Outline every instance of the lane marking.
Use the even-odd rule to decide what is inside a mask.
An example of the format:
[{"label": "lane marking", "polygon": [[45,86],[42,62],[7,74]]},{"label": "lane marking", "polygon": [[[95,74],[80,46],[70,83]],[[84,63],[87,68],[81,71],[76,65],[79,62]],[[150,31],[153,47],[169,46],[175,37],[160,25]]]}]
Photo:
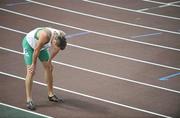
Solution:
[{"label": "lane marking", "polygon": [[126,22],[113,19],[111,19],[103,17],[92,15],[93,14],[88,14],[81,12],[71,10],[59,7],[50,5],[44,3],[38,2],[31,0],[25,0],[30,2],[32,3],[48,7],[64,11],[77,14],[80,15],[89,17],[98,19],[112,22],[116,23],[123,24],[131,26],[143,28],[153,30],[164,32],[173,34],[177,34],[179,35],[180,33],[175,31],[172,31],[164,29],[157,28],[141,25],[135,24]]},{"label": "lane marking", "polygon": [[180,1],[176,1],[174,2],[166,3],[162,5],[155,7],[146,8],[137,10],[138,11],[144,11],[157,9],[171,6],[176,3],[179,3]]},{"label": "lane marking", "polygon": [[[46,117],[46,118],[55,118],[50,116],[47,116],[48,115],[40,114],[41,113],[33,112],[33,111],[29,111],[30,110],[23,109],[15,106],[13,106],[8,104],[2,103],[0,102],[0,105],[3,105],[3,106],[10,107],[10,108],[17,109],[17,110],[24,111],[24,112],[31,113],[31,114],[38,115],[38,116]],[[0,74],[2,74],[5,75],[6,74],[0,71]],[[13,77],[13,75],[9,77]],[[7,73],[6,73],[7,74]],[[10,75],[10,74],[9,74]],[[15,77],[15,76],[14,76]]]},{"label": "lane marking", "polygon": [[[142,9],[139,9],[136,11],[141,12],[148,11],[150,8],[146,8]],[[154,6],[153,8],[155,8]]]},{"label": "lane marking", "polygon": [[18,5],[29,4],[31,2],[25,1],[24,2],[20,2],[14,3],[6,4],[6,6],[14,6]]},{"label": "lane marking", "polygon": [[3,26],[0,25],[0,28],[3,29],[14,32],[22,34],[27,34],[27,33],[22,31],[10,28]]},{"label": "lane marking", "polygon": [[[171,6],[177,3],[180,3],[180,1],[176,1],[174,2],[170,2],[164,5],[159,6],[160,8],[167,7]],[[178,6],[176,5],[175,5],[176,7]],[[180,7],[179,4],[178,7]]]},{"label": "lane marking", "polygon": [[160,32],[156,32],[158,33],[149,33],[141,35],[136,36],[132,36],[130,37],[134,39],[135,38],[145,37],[158,35],[163,34]]},{"label": "lane marking", "polygon": [[[110,53],[101,51],[99,50],[97,50],[89,48],[76,45],[68,43],[67,45],[77,48],[78,48],[89,51],[102,54],[115,57],[120,58],[121,58],[133,61],[147,64],[155,66],[164,67],[162,68],[167,68],[175,70],[180,70],[180,68],[169,66],[156,63],[151,62],[138,59],[133,58],[120,55]],[[28,34],[27,33],[20,31],[5,27],[1,26],[0,27],[0,28],[15,32],[24,34]]]},{"label": "lane marking", "polygon": [[171,2],[167,3],[161,2],[150,0],[142,0],[142,1],[154,3],[159,4],[166,5],[170,4],[170,6],[179,7],[180,7],[180,5],[174,5],[175,3],[179,3],[180,1]]},{"label": "lane marking", "polygon": [[80,33],[76,33],[68,35],[65,37],[68,39],[76,37],[85,35],[91,33],[89,32],[78,32]]},{"label": "lane marking", "polygon": [[99,5],[112,8],[117,9],[128,11],[138,13],[145,14],[153,16],[158,16],[159,17],[171,19],[176,20],[180,20],[180,18],[176,17],[163,15],[159,14],[146,12],[135,10],[122,7],[111,5],[102,3],[89,0],[83,0],[81,1],[87,2],[93,4]]},{"label": "lane marking", "polygon": [[137,10],[138,11],[142,12],[150,10],[159,9],[161,7],[157,6],[159,7],[153,7],[141,9]]},{"label": "lane marking", "polygon": [[176,72],[178,73],[173,74],[163,77],[162,77],[158,80],[162,80],[162,81],[171,79],[179,75],[180,75],[180,72]]},{"label": "lane marking", "polygon": [[[89,98],[103,102],[119,106],[134,110],[142,112],[149,114],[150,114],[166,118],[171,118],[173,117],[161,114],[146,110],[135,107],[134,107],[127,105],[119,103],[104,99],[98,97],[92,96],[85,94],[70,90],[62,88],[55,86],[53,86],[53,88],[59,90],[67,92],[73,94],[81,96],[88,98]],[[18,79],[23,80],[25,80],[25,78],[22,78],[22,77],[7,73],[0,71],[0,74],[4,75]],[[48,85],[37,81],[32,81],[35,83],[39,85],[46,86]]]},{"label": "lane marking", "polygon": [[143,1],[152,3],[161,4],[167,4],[162,2],[157,1],[147,0],[141,0]]},{"label": "lane marking", "polygon": [[[83,68],[69,64],[64,63],[56,61],[53,60],[52,62],[56,64],[62,65],[65,66],[72,68],[73,68],[84,71],[89,72],[95,74],[101,75],[104,76],[109,77],[109,79],[111,78],[125,81],[133,83],[142,85],[154,88],[163,90],[175,93],[180,94],[180,91],[175,90],[162,87],[150,84],[137,81],[121,77],[109,74],[108,74],[101,72],[96,71],[84,68]],[[3,50],[11,52],[18,54],[24,55],[23,54],[23,52],[21,52],[17,51],[2,47],[0,47],[1,50]]]},{"label": "lane marking", "polygon": [[24,14],[17,12],[12,11],[7,9],[1,8],[0,9],[2,11],[3,11],[18,15],[33,19],[40,21],[42,21],[48,23],[55,24],[57,25],[66,27],[79,30],[89,32],[94,34],[108,37],[118,39],[127,41],[136,43],[150,46],[161,48],[172,50],[176,51],[180,51],[180,49],[166,46],[154,44],[146,42],[139,41],[126,38],[112,35],[99,32],[94,31],[81,28],[73,26],[60,23],[44,19],[38,18],[40,17],[35,17],[30,15]]}]

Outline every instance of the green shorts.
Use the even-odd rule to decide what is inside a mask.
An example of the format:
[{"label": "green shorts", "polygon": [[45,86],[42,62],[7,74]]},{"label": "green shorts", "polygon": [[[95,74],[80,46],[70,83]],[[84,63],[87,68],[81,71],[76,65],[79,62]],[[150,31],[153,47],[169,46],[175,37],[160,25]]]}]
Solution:
[{"label": "green shorts", "polygon": [[[24,57],[24,61],[26,65],[31,65],[32,63],[32,59],[34,50],[28,43],[26,39],[26,37],[25,37],[22,42],[23,51]],[[43,49],[45,50],[41,50],[39,56],[38,56],[41,62],[46,61],[48,61],[50,57],[49,52],[47,49]]]}]

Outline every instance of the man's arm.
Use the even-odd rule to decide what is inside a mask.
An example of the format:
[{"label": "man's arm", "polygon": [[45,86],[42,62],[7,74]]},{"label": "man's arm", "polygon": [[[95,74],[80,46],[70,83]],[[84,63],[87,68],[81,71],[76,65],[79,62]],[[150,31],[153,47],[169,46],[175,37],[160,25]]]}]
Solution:
[{"label": "man's arm", "polygon": [[50,68],[51,71],[53,71],[53,67],[54,68],[52,64],[52,60],[58,53],[60,49],[56,47],[57,48],[53,47],[50,57],[48,61]]},{"label": "man's arm", "polygon": [[35,48],[34,51],[32,59],[32,64],[36,65],[37,59],[39,55],[41,49],[43,45],[43,43],[39,42],[38,43]]},{"label": "man's arm", "polygon": [[47,34],[43,31],[39,33],[41,34],[40,35],[37,43],[34,50],[32,60],[32,64],[29,69],[30,72],[34,72],[35,70],[37,59],[39,55],[41,49],[47,40]]},{"label": "man's arm", "polygon": [[60,50],[60,48],[54,47],[53,47],[49,61],[50,62],[51,62],[53,58],[57,55]]}]

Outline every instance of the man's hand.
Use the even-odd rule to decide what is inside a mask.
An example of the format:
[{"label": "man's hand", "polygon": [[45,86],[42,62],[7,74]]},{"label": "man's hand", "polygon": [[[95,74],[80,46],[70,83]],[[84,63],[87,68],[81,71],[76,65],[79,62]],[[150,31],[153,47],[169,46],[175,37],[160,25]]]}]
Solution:
[{"label": "man's hand", "polygon": [[35,64],[33,64],[29,67],[28,68],[29,73],[35,74],[35,70],[36,68]]}]

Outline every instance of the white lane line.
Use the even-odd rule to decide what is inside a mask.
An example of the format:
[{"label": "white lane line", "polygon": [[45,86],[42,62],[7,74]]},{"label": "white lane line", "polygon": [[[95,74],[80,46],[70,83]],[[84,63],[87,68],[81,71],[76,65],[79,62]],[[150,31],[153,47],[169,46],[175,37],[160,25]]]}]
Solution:
[{"label": "white lane line", "polygon": [[179,3],[180,1],[171,2],[167,3],[161,2],[150,0],[142,0],[142,1],[154,3],[158,4],[167,5],[169,4],[170,6],[179,7],[180,7],[180,5],[174,5],[175,3]]},{"label": "white lane line", "polygon": [[176,3],[179,3],[180,1],[178,1],[174,2],[166,3],[166,4],[155,7],[146,8],[137,10],[138,11],[142,12],[143,11],[152,10],[166,7],[170,6]]},{"label": "white lane line", "polygon": [[157,1],[149,0],[141,0],[143,1],[153,3],[160,4],[164,4],[162,5],[167,4],[167,3]]},{"label": "white lane line", "polygon": [[6,4],[6,6],[13,6],[20,5],[27,4],[31,3],[27,1],[25,2],[20,2],[14,3]]},{"label": "white lane line", "polygon": [[39,21],[43,21],[44,22],[53,24],[66,27],[79,30],[92,33],[93,34],[104,36],[117,39],[123,40],[136,43],[145,45],[150,46],[161,48],[170,50],[179,51],[180,51],[180,49],[166,46],[154,44],[140,41],[130,39],[122,37],[112,35],[99,32],[94,31],[81,28],[73,26],[60,23],[44,19],[42,19],[38,17],[33,16],[25,14],[24,14],[17,12],[2,8],[0,8],[1,11],[3,11],[18,15],[29,18],[34,19]]},{"label": "white lane line", "polygon": [[[160,5],[159,7],[161,8],[171,6],[177,3],[180,3],[180,1],[174,1],[176,2],[171,2],[164,5]],[[179,4],[178,7],[180,7]]]},{"label": "white lane line", "polygon": [[[150,8],[145,8],[143,9],[139,9],[136,11],[141,12],[142,12],[150,10]],[[154,8],[158,8],[156,7],[151,7]]]},{"label": "white lane line", "polygon": [[99,5],[112,8],[117,9],[128,11],[138,13],[145,14],[153,16],[158,16],[159,17],[171,19],[176,20],[180,20],[180,18],[176,17],[163,15],[159,14],[146,12],[135,10],[122,7],[111,5],[102,3],[89,0],[83,0],[81,1],[87,2],[93,4]]},{"label": "white lane line", "polygon": [[10,28],[3,26],[0,25],[0,28],[3,29],[11,31],[22,34],[27,34],[27,33],[22,31]]},{"label": "white lane line", "polygon": [[[99,50],[97,50],[89,48],[76,45],[68,43],[67,45],[77,48],[78,48],[89,51],[102,54],[115,57],[120,58],[121,58],[133,61],[147,64],[155,66],[157,66],[170,69],[176,70],[180,70],[180,68],[169,66],[156,63],[151,62],[138,59],[133,58],[120,55],[110,53],[101,51]],[[0,27],[0,28],[15,32],[25,34],[27,33],[20,31],[5,27],[1,26]]]},{"label": "white lane line", "polygon": [[[52,62],[56,64],[63,65],[68,67],[73,68],[84,71],[89,72],[95,74],[101,75],[104,76],[109,77],[109,79],[111,78],[125,81],[137,84],[140,84],[141,85],[150,87],[163,90],[175,93],[180,94],[180,91],[175,90],[162,87],[150,84],[137,81],[125,78],[124,78],[117,76],[109,74],[108,74],[101,72],[96,71],[84,68],[83,68],[76,66],[60,62],[56,61],[53,60]],[[23,54],[22,52],[21,52],[6,48],[2,47],[0,47],[1,50],[3,50],[11,52],[18,54],[24,55]]]},{"label": "white lane line", "polygon": [[140,9],[136,11],[142,12],[150,10],[158,9],[162,7],[157,6],[159,7],[153,7],[141,9]]},{"label": "white lane line", "polygon": [[[103,102],[119,106],[134,110],[142,112],[149,114],[150,114],[166,118],[171,118],[173,117],[161,114],[146,110],[135,107],[134,107],[127,105],[119,103],[104,99],[97,97],[92,96],[85,94],[70,90],[62,88],[55,86],[52,87],[58,90],[64,91],[69,93],[81,96],[88,98],[89,98]],[[18,79],[25,80],[25,78],[22,78],[22,77],[7,73],[0,71],[0,74],[4,75]],[[48,85],[37,81],[32,81],[37,84],[39,85],[46,86]]]},{"label": "white lane line", "polygon": [[164,65],[157,63],[146,61],[138,59],[133,58],[120,55],[110,53],[101,51],[99,50],[92,49],[80,46],[71,44],[67,44],[70,46],[82,49],[97,53],[98,53],[111,56],[125,59],[133,61],[142,63],[151,65],[161,67],[170,69],[177,70],[178,70],[179,72],[180,68],[170,66],[166,65]]},{"label": "white lane line", "polygon": [[68,12],[73,13],[80,15],[87,16],[89,17],[98,19],[112,22],[116,23],[123,24],[131,26],[143,28],[153,30],[164,32],[173,34],[177,34],[179,35],[180,33],[175,31],[172,31],[164,29],[157,28],[141,25],[135,24],[126,22],[113,19],[111,19],[103,17],[97,16],[90,14],[88,14],[81,12],[71,10],[59,7],[50,5],[44,3],[38,2],[31,0],[25,0],[30,2],[32,3],[48,7],[56,9],[61,10]]},{"label": "white lane line", "polygon": [[[24,109],[14,106],[8,104],[2,103],[0,103],[0,105],[1,105],[15,109],[25,112],[29,113],[40,116],[47,118],[55,118],[50,116],[49,116],[35,112]],[[6,75],[11,77],[16,77],[10,74],[4,73],[0,71],[0,74]],[[10,76],[10,75],[11,75],[12,76]],[[10,116],[10,115],[9,114],[9,116]]]},{"label": "white lane line", "polygon": [[158,35],[163,34],[161,32],[157,32],[155,33],[151,33],[140,35],[135,36],[131,36],[131,38],[136,38],[145,37]]}]

